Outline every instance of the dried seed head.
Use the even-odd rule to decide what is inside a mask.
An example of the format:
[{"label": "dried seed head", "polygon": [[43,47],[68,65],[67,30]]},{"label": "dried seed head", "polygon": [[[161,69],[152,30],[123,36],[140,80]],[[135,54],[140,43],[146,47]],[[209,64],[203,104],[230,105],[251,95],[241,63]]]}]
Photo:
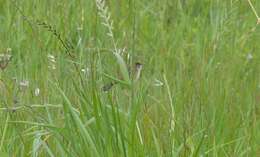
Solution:
[{"label": "dried seed head", "polygon": [[24,91],[28,86],[29,88],[29,81],[27,80],[22,80],[24,81],[20,81],[19,84],[21,90]]},{"label": "dried seed head", "polygon": [[11,48],[7,48],[6,51],[7,53],[11,53],[12,49]]},{"label": "dried seed head", "polygon": [[253,55],[250,53],[248,53],[247,58],[247,60],[252,60],[253,59]]},{"label": "dried seed head", "polygon": [[3,70],[7,67],[8,64],[11,60],[12,56],[8,54],[0,54],[0,69]]},{"label": "dried seed head", "polygon": [[154,83],[153,85],[157,87],[163,86],[165,84],[163,82],[157,79],[156,80],[155,78]]},{"label": "dried seed head", "polygon": [[40,89],[38,88],[36,88],[34,92],[35,96],[39,96],[40,92]]},{"label": "dried seed head", "polygon": [[56,61],[55,56],[51,54],[48,54],[48,57],[50,61],[55,63]]},{"label": "dried seed head", "polygon": [[48,67],[53,70],[57,69],[56,68],[56,59],[54,55],[50,54],[48,54],[48,57],[47,55],[49,62],[49,66]]},{"label": "dried seed head", "polygon": [[85,68],[81,69],[81,72],[86,76],[88,76],[90,73],[90,69],[88,68]]}]

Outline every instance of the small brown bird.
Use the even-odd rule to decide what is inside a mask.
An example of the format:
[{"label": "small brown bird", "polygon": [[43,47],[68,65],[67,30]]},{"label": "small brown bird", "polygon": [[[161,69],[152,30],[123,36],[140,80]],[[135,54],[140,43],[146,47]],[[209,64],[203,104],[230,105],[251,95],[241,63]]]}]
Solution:
[{"label": "small brown bird", "polygon": [[135,69],[134,67],[135,73],[135,81],[139,80],[139,79],[141,75],[141,73],[143,66],[144,65],[138,62],[136,63],[135,64]]},{"label": "small brown bird", "polygon": [[111,82],[106,84],[102,87],[102,91],[106,92],[110,90],[116,83],[117,85],[117,82]]},{"label": "small brown bird", "polygon": [[[132,77],[134,80],[134,82],[138,81],[140,78],[143,66],[144,65],[139,62],[136,62],[133,69],[129,68],[128,70],[129,74],[130,77],[133,73],[135,75],[133,76]],[[106,84],[102,87],[102,91],[106,92],[110,90],[113,86],[117,84],[119,82],[113,81],[115,82],[111,82],[107,84]]]}]

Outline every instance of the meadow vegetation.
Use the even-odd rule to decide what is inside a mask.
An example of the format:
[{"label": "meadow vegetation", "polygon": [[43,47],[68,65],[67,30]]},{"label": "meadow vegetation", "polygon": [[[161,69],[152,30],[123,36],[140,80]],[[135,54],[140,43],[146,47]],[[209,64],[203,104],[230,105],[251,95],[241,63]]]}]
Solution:
[{"label": "meadow vegetation", "polygon": [[[245,157],[260,157],[260,61],[259,27],[260,2],[255,0],[187,0],[26,0],[0,0],[0,157],[21,157],[25,156],[40,157],[158,157]],[[140,78],[135,76],[136,67],[140,68]]]}]

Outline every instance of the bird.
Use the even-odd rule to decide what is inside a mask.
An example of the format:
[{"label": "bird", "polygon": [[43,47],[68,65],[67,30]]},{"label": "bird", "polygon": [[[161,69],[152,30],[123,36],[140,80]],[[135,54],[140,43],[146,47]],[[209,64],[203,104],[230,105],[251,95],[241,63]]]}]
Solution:
[{"label": "bird", "polygon": [[141,75],[142,67],[143,69],[143,64],[139,63],[141,62],[136,62],[135,65],[135,69],[134,67],[135,73],[135,81],[139,80]]},{"label": "bird", "polygon": [[[143,67],[143,64],[139,62],[137,62],[134,64],[134,68],[130,69],[132,68],[128,68],[129,77],[130,75],[133,78],[134,82],[138,81],[140,78]],[[106,84],[101,88],[103,92],[108,92],[112,87],[118,83],[117,81],[114,81]],[[133,74],[134,76],[131,75]]]}]

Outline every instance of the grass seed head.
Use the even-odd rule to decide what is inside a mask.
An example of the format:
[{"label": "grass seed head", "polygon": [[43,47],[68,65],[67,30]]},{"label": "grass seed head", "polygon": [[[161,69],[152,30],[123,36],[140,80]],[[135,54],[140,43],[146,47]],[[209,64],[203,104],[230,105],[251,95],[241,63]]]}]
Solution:
[{"label": "grass seed head", "polygon": [[0,54],[0,69],[3,70],[7,67],[12,58],[12,56],[8,54]]}]

